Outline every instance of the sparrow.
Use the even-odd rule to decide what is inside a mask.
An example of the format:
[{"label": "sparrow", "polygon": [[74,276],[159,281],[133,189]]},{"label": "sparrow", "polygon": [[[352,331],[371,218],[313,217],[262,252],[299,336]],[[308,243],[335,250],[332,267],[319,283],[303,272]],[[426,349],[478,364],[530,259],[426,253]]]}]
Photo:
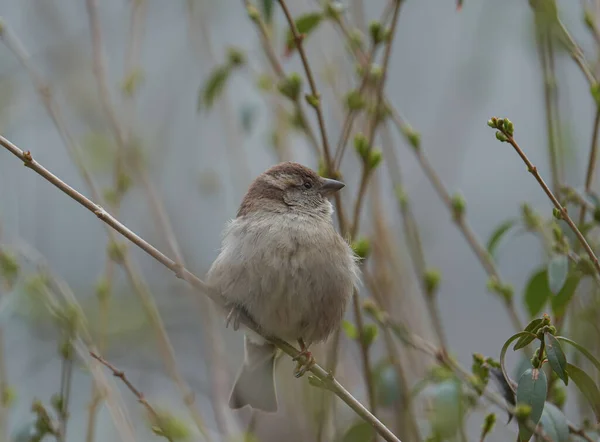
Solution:
[{"label": "sparrow", "polygon": [[294,162],[283,162],[268,169],[253,181],[243,199],[236,216],[224,229],[221,250],[207,274],[207,282],[222,295],[228,310],[227,325],[233,318],[236,329],[241,313],[256,324],[261,335],[246,329],[244,337],[244,360],[235,381],[229,400],[230,409],[238,409],[247,405],[261,411],[276,412],[278,407],[274,376],[274,366],[277,347],[260,335],[299,344],[301,352],[295,359],[299,361],[295,374],[299,378],[315,363],[309,348],[312,344],[325,341],[340,325],[348,302],[359,280],[358,259],[349,245],[335,229],[332,218],[333,206],[327,198],[345,186],[342,182],[320,176],[309,168]]}]

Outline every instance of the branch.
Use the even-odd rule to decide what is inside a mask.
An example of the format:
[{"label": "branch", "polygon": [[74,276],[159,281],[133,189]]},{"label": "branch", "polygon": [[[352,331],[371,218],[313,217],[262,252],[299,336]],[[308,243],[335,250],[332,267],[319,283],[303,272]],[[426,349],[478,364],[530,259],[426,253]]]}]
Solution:
[{"label": "branch", "polygon": [[[159,415],[145,398],[142,392],[137,389],[128,379],[123,371],[119,370],[113,365],[92,351],[88,352],[92,358],[93,358],[109,369],[115,377],[119,378],[136,397],[141,404],[145,407],[152,421],[160,428],[160,423],[161,419]],[[171,442],[173,442],[172,438],[169,435],[163,434],[164,437]]]},{"label": "branch", "polygon": [[286,4],[285,0],[279,0],[279,3],[286,17],[304,67],[311,91],[311,96],[306,97],[308,102],[315,110],[317,117],[322,139],[323,149],[327,171],[331,173],[332,160],[321,103],[320,94],[317,89],[313,74],[309,64],[307,56],[302,43],[304,36],[300,34]]},{"label": "branch", "polygon": [[[594,177],[594,173],[597,160],[598,144],[598,138],[600,130],[600,106],[597,105],[597,107],[593,124],[593,130],[589,155],[585,183],[585,192],[590,192]],[[579,214],[579,225],[582,225],[585,219],[586,209],[586,205],[582,205]]]},{"label": "branch", "polygon": [[511,121],[507,119],[499,119],[494,117],[487,122],[489,126],[498,130],[497,137],[500,141],[510,143],[526,165],[529,171],[540,185],[557,210],[559,215],[567,224],[576,236],[578,240],[588,255],[596,271],[600,274],[600,264],[594,252],[583,235],[569,215],[566,208],[561,204],[545,182],[539,173],[536,166],[534,166],[524,152],[513,138],[514,127]]},{"label": "branch", "polygon": [[[24,162],[25,166],[29,168],[48,181],[64,193],[93,213],[103,222],[115,230],[163,265],[168,268],[178,277],[183,279],[212,300],[221,308],[226,309],[223,299],[218,292],[210,287],[199,278],[184,267],[179,265],[116,219],[100,206],[67,184],[36,161],[29,151],[25,152],[2,136],[0,136],[0,145]],[[329,373],[316,363],[310,370],[315,376],[308,380],[333,392],[357,414],[367,422],[387,441],[396,442],[401,442],[390,430],[355,398]],[[263,336],[289,355],[295,357],[299,355],[299,351],[288,343],[277,338]],[[242,323],[255,332],[260,334],[260,330],[247,318],[242,318]]]}]

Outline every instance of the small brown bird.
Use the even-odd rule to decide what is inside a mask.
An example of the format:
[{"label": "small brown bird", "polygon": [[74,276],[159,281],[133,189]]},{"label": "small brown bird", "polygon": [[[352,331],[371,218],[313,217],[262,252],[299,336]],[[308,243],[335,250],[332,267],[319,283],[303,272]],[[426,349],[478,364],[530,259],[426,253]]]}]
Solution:
[{"label": "small brown bird", "polygon": [[[235,219],[225,228],[221,251],[208,273],[207,281],[222,294],[231,310],[227,321],[241,311],[259,326],[263,334],[299,344],[307,362],[298,366],[296,376],[302,376],[314,360],[308,349],[311,344],[324,341],[341,323],[348,300],[358,282],[357,258],[348,244],[336,231],[332,222],[333,208],[327,197],[343,188],[344,184],[335,180],[323,178],[310,169],[298,163],[284,162],[269,169],[256,178],[245,195]],[[247,405],[265,411],[277,411],[277,401],[273,374],[276,348],[260,336],[248,330],[245,335],[245,359],[230,396],[229,405],[233,410]]]}]

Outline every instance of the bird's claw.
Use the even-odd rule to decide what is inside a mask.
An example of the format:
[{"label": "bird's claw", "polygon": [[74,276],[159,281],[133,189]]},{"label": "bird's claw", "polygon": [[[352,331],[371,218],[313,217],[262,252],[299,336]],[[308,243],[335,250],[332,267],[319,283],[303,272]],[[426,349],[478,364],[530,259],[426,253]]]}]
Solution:
[{"label": "bird's claw", "polygon": [[233,330],[236,332],[239,328],[241,313],[240,309],[237,306],[233,306],[229,312],[226,318],[225,326],[227,329],[232,321],[233,321]]},{"label": "bird's claw", "polygon": [[293,361],[297,361],[297,365],[293,375],[297,378],[302,377],[316,362],[316,361],[312,354],[308,349],[304,349],[296,355],[293,359]]}]

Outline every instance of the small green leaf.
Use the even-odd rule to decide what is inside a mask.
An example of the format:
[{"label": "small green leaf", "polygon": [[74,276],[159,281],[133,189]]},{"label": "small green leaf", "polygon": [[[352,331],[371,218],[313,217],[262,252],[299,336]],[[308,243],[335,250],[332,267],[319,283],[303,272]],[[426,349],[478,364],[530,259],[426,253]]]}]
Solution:
[{"label": "small green leaf", "polygon": [[350,322],[346,320],[344,320],[342,324],[342,327],[347,336],[351,339],[357,339],[358,337],[358,333],[356,327]]},{"label": "small green leaf", "polygon": [[262,3],[262,10],[264,18],[266,23],[269,24],[272,22],[273,12],[274,7],[273,9],[274,0],[263,0]]},{"label": "small green leaf", "polygon": [[[299,17],[295,20],[296,27],[300,35],[304,34],[304,38],[314,31],[319,24],[323,18],[323,14],[320,12],[313,12],[305,14]],[[286,46],[289,55],[295,48],[295,43],[293,34],[290,28],[287,33],[286,42]]]},{"label": "small green leaf", "polygon": [[563,287],[567,279],[569,267],[568,256],[561,254],[552,257],[548,265],[548,286],[551,292],[555,295],[557,295]]},{"label": "small green leaf", "polygon": [[464,417],[464,406],[462,406],[462,397],[461,384],[455,379],[448,379],[434,386],[431,392],[431,411],[430,420],[433,432],[443,440],[452,439],[457,432],[461,425]]},{"label": "small green leaf", "polygon": [[360,442],[369,441],[374,438],[375,434],[373,427],[369,424],[361,420],[352,425],[345,433],[342,438],[340,442]]},{"label": "small green leaf", "polygon": [[[525,371],[519,380],[516,393],[516,398],[517,404],[525,404],[531,406],[531,411],[529,415],[529,419],[535,427],[540,419],[543,412],[547,394],[547,381],[546,376],[543,370],[535,369],[532,368]],[[524,422],[519,422],[519,436],[521,441],[528,441],[531,437],[533,433]]]},{"label": "small green leaf", "polygon": [[231,72],[231,68],[228,66],[218,66],[211,74],[199,94],[197,111],[200,111],[204,106],[207,110],[211,108],[215,101],[223,91]]},{"label": "small green leaf", "polygon": [[587,349],[580,344],[565,337],[561,336],[557,336],[556,339],[563,342],[567,343],[574,347],[584,355],[596,368],[596,369],[600,371],[600,361],[593,356]]},{"label": "small green leaf", "polygon": [[532,320],[526,327],[524,331],[529,333],[521,337],[517,342],[513,348],[513,351],[523,348],[533,341],[536,338],[535,334],[542,325],[544,319],[538,318]]},{"label": "small green leaf", "polygon": [[[504,344],[501,350],[499,363],[500,362],[502,373],[507,383],[514,393],[514,388],[513,388],[505,366],[505,358],[506,352],[511,343],[515,340],[520,338],[533,336],[532,340],[536,338],[536,335],[531,332],[526,330],[515,334],[510,337]],[[532,323],[534,323],[538,320],[533,320],[526,328],[532,328]],[[541,324],[543,320],[539,319],[539,324]]]},{"label": "small green leaf", "polygon": [[569,376],[577,386],[581,392],[591,405],[597,420],[600,421],[600,391],[591,377],[580,368],[571,364],[567,364],[567,371]]},{"label": "small green leaf", "polygon": [[569,442],[569,429],[567,419],[560,409],[553,404],[549,402],[545,404],[540,423],[544,431],[550,438],[554,442]]},{"label": "small green leaf", "polygon": [[493,257],[496,250],[500,242],[504,235],[510,231],[512,227],[516,225],[517,219],[509,219],[500,224],[492,233],[487,243],[486,247],[489,254]]},{"label": "small green leaf", "polygon": [[550,298],[553,313],[555,317],[559,317],[563,316],[570,301],[575,291],[578,286],[581,279],[579,275],[570,275],[565,283],[563,287],[558,294]]},{"label": "small green leaf", "polygon": [[544,335],[544,339],[546,346],[546,354],[551,367],[561,380],[568,386],[568,377],[566,370],[567,360],[558,340],[551,333],[547,332]]},{"label": "small green leaf", "polygon": [[534,274],[530,279],[526,287],[524,297],[524,302],[530,316],[535,316],[539,314],[548,300],[550,294],[550,290],[548,284],[547,270],[543,269]]},{"label": "small green leaf", "polygon": [[376,325],[374,324],[366,324],[363,328],[363,341],[364,343],[367,347],[371,345],[375,340],[378,334],[378,329]]}]

